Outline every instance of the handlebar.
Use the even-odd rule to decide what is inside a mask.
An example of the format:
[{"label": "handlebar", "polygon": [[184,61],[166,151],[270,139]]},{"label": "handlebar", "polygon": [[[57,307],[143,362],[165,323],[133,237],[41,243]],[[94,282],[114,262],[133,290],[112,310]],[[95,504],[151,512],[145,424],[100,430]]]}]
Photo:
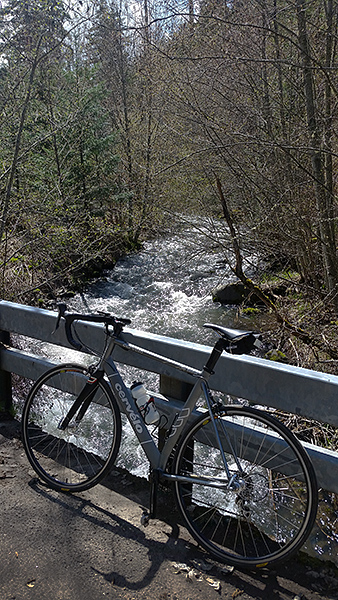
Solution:
[{"label": "handlebar", "polygon": [[80,342],[74,339],[72,331],[72,325],[74,321],[82,321],[98,323],[103,323],[107,328],[110,324],[113,328],[114,336],[118,337],[122,331],[124,326],[130,324],[132,320],[125,318],[119,318],[115,317],[109,313],[85,314],[77,313],[66,313],[67,307],[65,303],[60,303],[57,305],[58,311],[58,316],[54,332],[58,329],[61,318],[65,318],[65,331],[68,342],[77,350],[81,350],[85,348]]}]

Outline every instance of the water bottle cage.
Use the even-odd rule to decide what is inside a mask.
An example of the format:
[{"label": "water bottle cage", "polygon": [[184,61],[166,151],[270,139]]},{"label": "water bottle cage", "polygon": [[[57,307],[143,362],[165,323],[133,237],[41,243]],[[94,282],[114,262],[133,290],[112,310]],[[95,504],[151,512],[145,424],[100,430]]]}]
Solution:
[{"label": "water bottle cage", "polygon": [[147,402],[143,405],[139,407],[139,410],[143,418],[144,420],[146,416],[149,412],[151,403],[152,404],[154,404],[154,398],[152,397],[150,397]]}]

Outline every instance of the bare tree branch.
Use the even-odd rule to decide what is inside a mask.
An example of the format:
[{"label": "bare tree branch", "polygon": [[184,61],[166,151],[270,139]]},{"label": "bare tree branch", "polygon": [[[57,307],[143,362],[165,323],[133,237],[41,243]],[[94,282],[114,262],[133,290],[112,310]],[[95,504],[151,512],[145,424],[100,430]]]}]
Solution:
[{"label": "bare tree branch", "polygon": [[274,313],[278,323],[294,336],[300,340],[305,344],[315,348],[325,353],[334,359],[338,359],[338,350],[319,339],[290,321],[282,315],[275,303],[259,286],[246,276],[243,269],[243,260],[240,248],[238,237],[228,206],[219,177],[216,174],[216,180],[217,188],[223,211],[223,213],[229,229],[236,260],[235,266],[230,266],[235,274],[245,287],[262,301],[266,307]]}]

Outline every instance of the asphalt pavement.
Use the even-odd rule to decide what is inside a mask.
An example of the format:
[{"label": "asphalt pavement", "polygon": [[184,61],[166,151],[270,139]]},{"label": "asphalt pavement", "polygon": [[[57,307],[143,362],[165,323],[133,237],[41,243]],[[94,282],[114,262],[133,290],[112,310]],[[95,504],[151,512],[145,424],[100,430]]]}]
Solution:
[{"label": "asphalt pavement", "polygon": [[177,523],[178,517],[170,491],[161,490],[159,518],[151,522],[146,529],[140,525],[141,509],[148,504],[148,482],[115,467],[108,479],[94,488],[79,494],[61,494],[49,489],[37,479],[26,458],[20,438],[20,425],[14,421],[2,421],[0,425],[0,514],[1,518],[0,549],[0,600],[98,600],[102,598],[134,600],[215,600],[223,599],[258,600],[325,600],[338,598],[338,578],[335,569],[323,563],[313,563],[301,554],[287,563],[269,570],[265,569],[252,572],[241,572],[216,562],[199,548],[184,528]]}]

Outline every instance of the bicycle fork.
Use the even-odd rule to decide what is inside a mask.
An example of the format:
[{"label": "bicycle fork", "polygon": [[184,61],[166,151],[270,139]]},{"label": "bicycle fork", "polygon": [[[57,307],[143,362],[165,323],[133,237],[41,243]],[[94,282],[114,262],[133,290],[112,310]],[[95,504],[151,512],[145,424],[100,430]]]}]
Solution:
[{"label": "bicycle fork", "polygon": [[[76,427],[80,423],[93,399],[98,387],[98,382],[100,377],[103,377],[103,371],[96,371],[93,375],[89,377],[82,390],[72,405],[66,416],[62,418],[58,426],[58,429],[64,431],[68,427]],[[77,412],[78,413],[73,424],[71,422]]]}]

